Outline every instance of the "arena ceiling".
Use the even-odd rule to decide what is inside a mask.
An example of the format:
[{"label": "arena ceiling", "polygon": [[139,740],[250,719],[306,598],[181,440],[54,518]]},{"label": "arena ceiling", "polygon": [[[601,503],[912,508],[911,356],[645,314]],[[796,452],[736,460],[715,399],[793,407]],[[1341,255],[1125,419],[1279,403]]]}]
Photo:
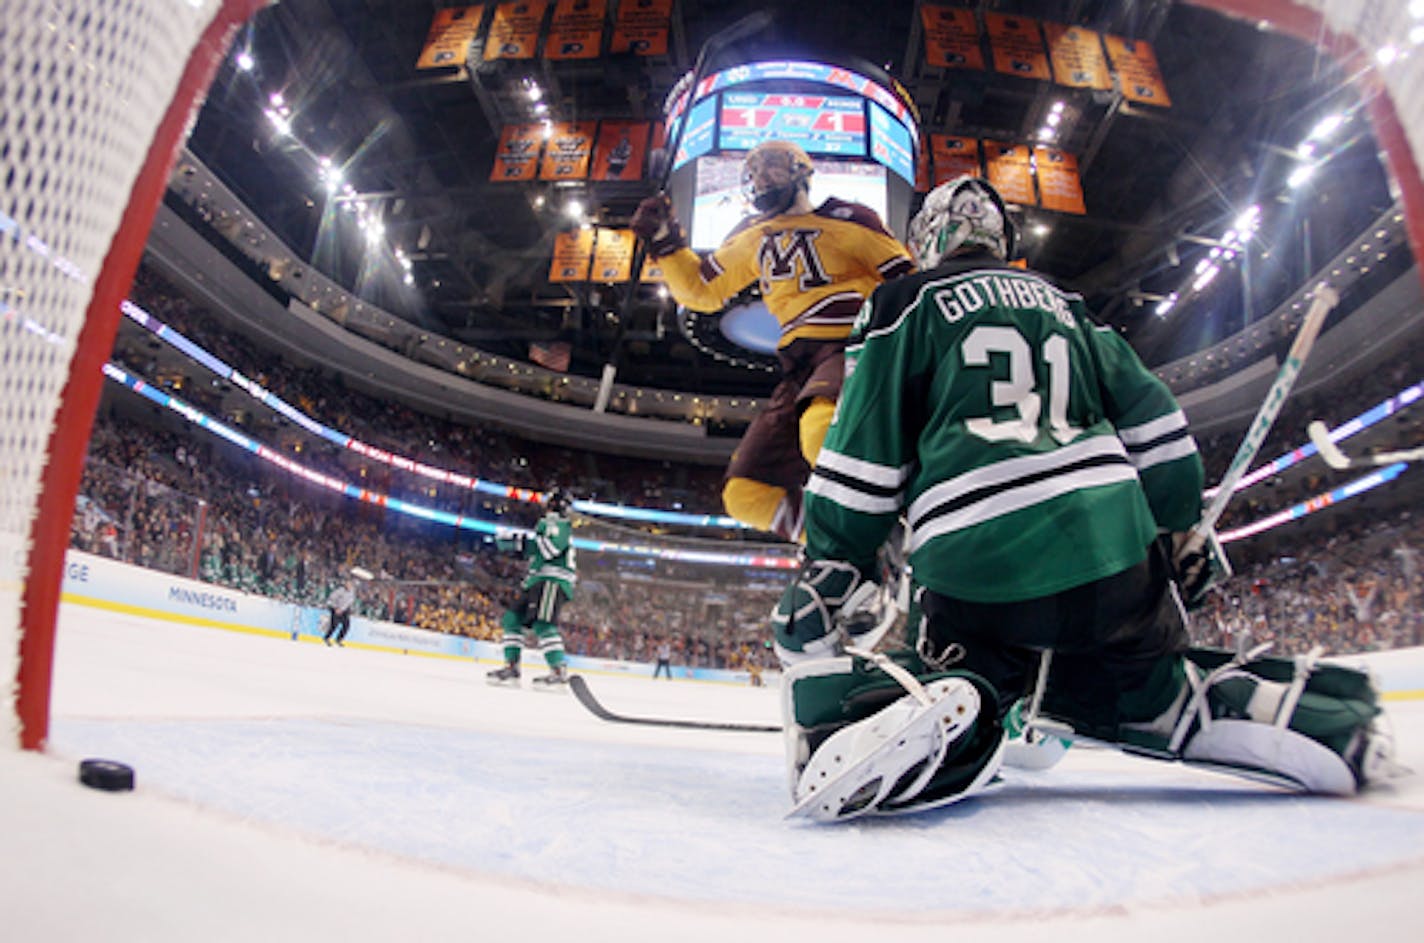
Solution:
[{"label": "arena ceiling", "polygon": [[[300,254],[341,282],[415,324],[504,356],[525,358],[530,344],[565,340],[573,346],[571,372],[592,376],[616,356],[620,382],[709,393],[766,393],[771,374],[709,358],[683,338],[671,305],[647,288],[625,309],[622,286],[548,283],[553,236],[570,225],[560,208],[571,192],[551,184],[490,182],[501,127],[534,117],[525,80],[536,81],[555,120],[659,119],[664,98],[709,36],[757,9],[774,13],[772,26],[728,51],[721,64],[770,58],[854,57],[880,67],[901,82],[920,111],[922,131],[1032,144],[1056,101],[1065,103],[1055,145],[1078,158],[1087,212],[1081,216],[1028,208],[1018,216],[1028,263],[1084,293],[1101,319],[1127,333],[1151,364],[1183,356],[1269,313],[1273,300],[1330,255],[1329,232],[1347,238],[1391,203],[1390,192],[1362,115],[1347,121],[1313,187],[1292,188],[1288,176],[1302,164],[1297,148],[1325,115],[1357,113],[1360,103],[1338,65],[1313,47],[1259,26],[1169,0],[982,1],[967,6],[978,15],[1001,13],[1071,24],[1151,43],[1172,103],[1168,109],[1133,103],[1115,91],[1079,90],[993,71],[945,70],[927,65],[918,4],[907,0],[795,2],[675,0],[667,56],[607,56],[589,61],[497,60],[458,70],[417,70],[415,66],[437,7],[459,4],[399,0],[282,0],[245,27],[195,126],[189,147]],[[342,236],[312,159],[324,156],[340,164],[359,201],[383,221],[387,247],[401,246],[411,262],[412,286],[378,276],[360,241]],[[1251,248],[1207,290],[1160,314],[1163,300],[1193,282],[1193,272],[1248,206],[1259,205],[1263,222]],[[652,183],[583,184],[577,191],[599,224],[623,225]],[[275,92],[291,107],[291,134],[277,135],[265,113]],[[235,65],[242,51],[252,54],[250,71]]]}]

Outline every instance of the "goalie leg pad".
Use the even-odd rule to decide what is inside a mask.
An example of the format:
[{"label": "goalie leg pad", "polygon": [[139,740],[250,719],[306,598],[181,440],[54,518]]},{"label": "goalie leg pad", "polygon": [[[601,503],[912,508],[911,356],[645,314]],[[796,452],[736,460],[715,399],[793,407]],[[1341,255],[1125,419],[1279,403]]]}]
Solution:
[{"label": "goalie leg pad", "polygon": [[889,799],[905,800],[919,794],[940,766],[951,745],[973,731],[981,706],[978,690],[966,679],[949,677],[930,682],[923,689],[930,702],[925,704],[908,694],[872,716],[838,730],[815,751],[799,777],[795,792],[796,804],[787,817],[804,817],[819,821],[846,820],[872,811]]},{"label": "goalie leg pad", "polygon": [[1151,722],[1121,724],[1117,741],[1137,752],[1214,768],[1308,792],[1344,795],[1394,772],[1392,741],[1386,730],[1377,692],[1368,673],[1341,666],[1318,664],[1319,650],[1297,658],[1262,657],[1264,647],[1243,653],[1191,648],[1184,657],[1185,682],[1171,706]]},{"label": "goalie leg pad", "polygon": [[[797,808],[791,815],[827,821],[869,813],[886,814],[914,811],[956,801],[981,790],[996,775],[1001,757],[1002,728],[992,713],[997,696],[988,682],[967,672],[927,672],[913,651],[894,652],[889,670],[900,676],[917,675],[902,683],[869,659],[844,657],[799,663],[788,670],[782,691],[789,781]],[[972,702],[974,716],[962,730],[957,722],[968,715]],[[906,694],[911,685],[921,690],[924,700]],[[815,808],[808,800],[817,793],[824,797]],[[829,794],[824,783],[838,779]],[[952,688],[958,701],[945,700]],[[956,713],[957,704],[966,707],[963,715]],[[939,729],[930,721],[940,718]]]}]

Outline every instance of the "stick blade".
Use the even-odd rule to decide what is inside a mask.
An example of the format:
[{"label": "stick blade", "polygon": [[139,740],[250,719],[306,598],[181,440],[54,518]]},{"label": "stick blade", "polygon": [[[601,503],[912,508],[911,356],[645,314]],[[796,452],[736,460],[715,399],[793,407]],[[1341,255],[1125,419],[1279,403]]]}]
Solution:
[{"label": "stick blade", "polygon": [[1331,468],[1339,470],[1347,468],[1351,465],[1350,460],[1329,437],[1329,431],[1322,421],[1314,420],[1307,427],[1307,431],[1313,444],[1322,458]]}]

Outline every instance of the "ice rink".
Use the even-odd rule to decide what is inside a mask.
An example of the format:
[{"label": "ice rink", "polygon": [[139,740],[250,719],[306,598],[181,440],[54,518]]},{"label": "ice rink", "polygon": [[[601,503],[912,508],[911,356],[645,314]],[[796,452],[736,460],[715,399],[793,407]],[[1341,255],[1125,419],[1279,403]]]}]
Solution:
[{"label": "ice rink", "polygon": [[[570,936],[599,940],[880,939],[953,932],[955,940],[1038,940],[1091,934],[1100,941],[1239,939],[1321,940],[1414,938],[1424,880],[1424,788],[1415,776],[1351,801],[1289,796],[1242,781],[1079,747],[1048,773],[1006,772],[1006,785],[990,796],[924,815],[827,827],[785,823],[788,803],[780,735],[634,727],[600,722],[562,693],[489,688],[483,664],[307,643],[116,616],[67,605],[61,618],[49,755],[0,754],[0,929],[12,940],[436,940]],[[589,683],[609,707],[622,713],[776,724],[779,691],[591,674]],[[105,795],[77,784],[74,764],[87,755],[122,760],[137,770],[137,792]],[[1424,770],[1424,701],[1389,701],[1404,764]]]}]

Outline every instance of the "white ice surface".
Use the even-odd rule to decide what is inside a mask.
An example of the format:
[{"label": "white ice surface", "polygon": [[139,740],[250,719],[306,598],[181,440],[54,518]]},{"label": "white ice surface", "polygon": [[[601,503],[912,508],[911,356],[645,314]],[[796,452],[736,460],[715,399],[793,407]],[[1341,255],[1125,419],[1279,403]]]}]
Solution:
[{"label": "white ice surface", "polygon": [[[1328,940],[1411,937],[1424,885],[1424,786],[1414,777],[1351,801],[1289,796],[1233,779],[1077,747],[1049,773],[1015,773],[998,793],[935,813],[834,827],[789,825],[780,736],[607,725],[564,693],[495,689],[483,683],[484,665],[321,646],[119,617],[67,606],[61,618],[49,755],[0,753],[0,940],[426,940],[578,933],[583,939],[686,941],[777,938],[864,941],[871,936],[917,937],[938,926],[958,939],[1027,940],[1092,933],[1096,942],[1222,939]],[[592,675],[590,684],[611,708],[624,713],[777,723],[777,691]],[[137,792],[105,795],[77,784],[74,764],[85,755],[118,759],[137,769]],[[1390,702],[1405,763],[1424,770],[1424,703]]]}]

